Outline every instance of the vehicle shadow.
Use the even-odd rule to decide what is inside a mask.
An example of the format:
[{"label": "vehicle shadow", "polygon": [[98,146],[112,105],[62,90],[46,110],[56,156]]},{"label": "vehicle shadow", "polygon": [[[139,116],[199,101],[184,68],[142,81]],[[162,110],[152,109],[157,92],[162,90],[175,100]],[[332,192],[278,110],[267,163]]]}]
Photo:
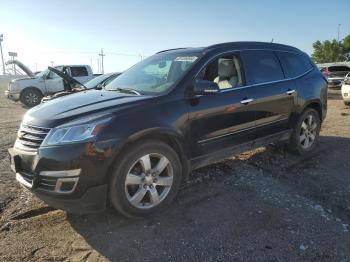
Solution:
[{"label": "vehicle shadow", "polygon": [[[260,254],[266,255],[266,246],[289,246],[294,236],[283,238],[275,237],[277,228],[281,231],[285,211],[262,199],[253,187],[245,185],[234,186],[236,182],[244,177],[242,170],[249,172],[256,172],[257,177],[268,177],[287,186],[290,190],[319,204],[330,210],[343,219],[350,221],[350,210],[346,211],[346,207],[350,205],[350,194],[347,190],[350,183],[348,158],[350,151],[350,138],[327,136],[322,136],[317,150],[307,156],[299,157],[286,152],[282,146],[272,146],[243,154],[239,156],[195,171],[191,174],[190,181],[179,193],[173,204],[166,210],[156,215],[141,219],[131,219],[123,217],[111,209],[99,214],[83,215],[76,215],[68,214],[68,220],[74,230],[84,238],[88,244],[100,254],[111,261],[137,261],[192,260],[228,259],[227,253],[247,254],[240,259]],[[276,255],[284,249],[269,249],[268,253]],[[288,256],[294,257],[299,254],[291,252]],[[289,219],[295,214],[288,214]],[[262,232],[270,232],[267,236]],[[219,254],[226,254],[220,258]]]}]

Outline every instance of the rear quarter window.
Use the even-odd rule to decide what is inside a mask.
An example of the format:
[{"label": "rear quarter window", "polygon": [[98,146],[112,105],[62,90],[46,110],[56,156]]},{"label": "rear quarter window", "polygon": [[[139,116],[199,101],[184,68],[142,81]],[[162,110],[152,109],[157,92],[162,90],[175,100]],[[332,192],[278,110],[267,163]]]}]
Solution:
[{"label": "rear quarter window", "polygon": [[88,72],[86,68],[87,67],[72,67],[70,68],[72,77],[81,77],[88,76]]},{"label": "rear quarter window", "polygon": [[250,84],[257,84],[269,82],[276,81],[284,79],[283,72],[277,57],[272,51],[249,50],[242,52],[242,56],[247,74]]},{"label": "rear quarter window", "polygon": [[291,78],[299,76],[303,74],[312,68],[312,65],[309,59],[306,55],[287,52],[276,52],[281,62],[284,71],[287,78]]}]

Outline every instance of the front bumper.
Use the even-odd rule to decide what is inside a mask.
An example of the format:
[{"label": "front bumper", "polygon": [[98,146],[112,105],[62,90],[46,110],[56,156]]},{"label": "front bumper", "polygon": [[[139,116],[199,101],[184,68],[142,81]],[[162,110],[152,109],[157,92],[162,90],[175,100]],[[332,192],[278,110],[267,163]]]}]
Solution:
[{"label": "front bumper", "polygon": [[17,181],[23,186],[31,191],[49,205],[73,213],[86,213],[100,211],[106,207],[107,195],[107,177],[108,169],[112,163],[117,149],[119,145],[119,140],[111,140],[103,142],[86,143],[39,148],[37,152],[25,152],[15,148],[8,149],[11,160],[11,169],[15,172]]},{"label": "front bumper", "polygon": [[13,100],[14,101],[19,101],[20,99],[20,94],[18,93],[12,93],[8,90],[5,90],[5,96],[9,99]]}]

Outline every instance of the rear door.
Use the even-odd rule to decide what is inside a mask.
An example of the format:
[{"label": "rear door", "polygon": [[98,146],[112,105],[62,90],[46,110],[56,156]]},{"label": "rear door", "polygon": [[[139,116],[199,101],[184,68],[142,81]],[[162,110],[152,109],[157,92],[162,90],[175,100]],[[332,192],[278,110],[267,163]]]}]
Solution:
[{"label": "rear door", "polygon": [[297,90],[295,82],[291,80],[286,80],[279,60],[274,52],[269,50],[247,50],[242,52],[242,58],[246,71],[248,81],[248,85],[254,86],[255,96],[254,104],[256,127],[256,138],[260,138],[275,134],[288,129],[289,118],[294,110],[296,104]]}]

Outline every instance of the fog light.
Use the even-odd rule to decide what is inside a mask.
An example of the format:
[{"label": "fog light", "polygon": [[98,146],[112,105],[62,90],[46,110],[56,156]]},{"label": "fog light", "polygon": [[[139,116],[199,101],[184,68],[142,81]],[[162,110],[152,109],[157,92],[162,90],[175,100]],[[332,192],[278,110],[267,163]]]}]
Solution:
[{"label": "fog light", "polygon": [[55,192],[60,193],[72,193],[75,189],[77,185],[77,183],[79,179],[79,177],[76,177],[72,178],[58,178],[56,184],[55,188]]}]

